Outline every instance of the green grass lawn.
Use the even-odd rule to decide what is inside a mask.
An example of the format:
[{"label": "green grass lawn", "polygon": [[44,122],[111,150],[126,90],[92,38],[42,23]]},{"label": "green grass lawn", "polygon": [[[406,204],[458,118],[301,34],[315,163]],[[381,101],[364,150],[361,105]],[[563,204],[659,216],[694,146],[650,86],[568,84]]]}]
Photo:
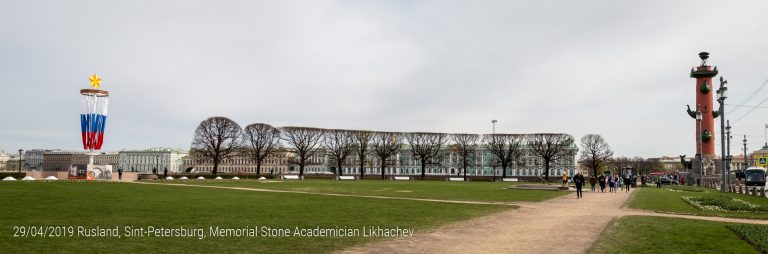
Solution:
[{"label": "green grass lawn", "polygon": [[768,199],[764,198],[732,193],[721,193],[717,190],[694,187],[686,187],[696,191],[688,191],[676,192],[670,191],[664,188],[659,189],[653,188],[639,188],[634,194],[626,206],[632,208],[656,211],[707,216],[760,219],[768,219],[768,213],[729,212],[727,211],[710,211],[700,210],[681,199],[680,196],[684,196],[699,197],[707,195],[712,195],[733,198],[737,198],[764,207],[768,207]]},{"label": "green grass lawn", "polygon": [[601,235],[598,241],[589,249],[588,253],[722,253],[760,253],[752,246],[726,227],[727,223],[671,218],[640,216],[627,216],[614,221]]},{"label": "green grass lawn", "polygon": [[[473,201],[500,202],[529,201],[540,201],[568,194],[569,192],[531,190],[510,190],[505,188],[515,184],[496,182],[458,182],[436,181],[391,181],[373,180],[345,181],[312,179],[299,181],[295,180],[278,182],[270,181],[222,181],[218,182],[208,181],[189,181],[183,182],[189,184],[225,186],[267,189],[301,191],[307,192],[378,196],[450,200]],[[183,183],[180,181],[166,181],[170,183]]]},{"label": "green grass lawn", "polygon": [[269,226],[275,228],[347,227],[360,229],[364,226],[415,228],[415,236],[439,225],[514,208],[506,205],[486,205],[456,204],[402,200],[390,200],[350,197],[338,197],[285,193],[254,192],[234,190],[122,183],[67,182],[1,182],[0,187],[0,253],[55,252],[165,252],[181,253],[192,252],[225,253],[251,252],[272,253],[324,253],[373,240],[390,238],[362,237],[208,237],[201,240],[193,237],[124,237],[120,238],[54,237],[14,237],[14,226],[97,226],[111,228],[118,226],[121,236],[125,226],[142,227],[170,227],[203,228],[207,235],[210,227],[236,228]]}]

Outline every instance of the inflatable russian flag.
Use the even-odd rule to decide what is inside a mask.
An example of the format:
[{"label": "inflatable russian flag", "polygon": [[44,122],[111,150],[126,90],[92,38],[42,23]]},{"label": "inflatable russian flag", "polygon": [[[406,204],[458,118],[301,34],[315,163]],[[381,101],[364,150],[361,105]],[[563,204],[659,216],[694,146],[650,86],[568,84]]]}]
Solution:
[{"label": "inflatable russian flag", "polygon": [[103,144],[105,128],[106,124],[108,100],[106,96],[84,96],[84,112],[80,115],[81,125],[81,132],[84,150],[100,150]]}]

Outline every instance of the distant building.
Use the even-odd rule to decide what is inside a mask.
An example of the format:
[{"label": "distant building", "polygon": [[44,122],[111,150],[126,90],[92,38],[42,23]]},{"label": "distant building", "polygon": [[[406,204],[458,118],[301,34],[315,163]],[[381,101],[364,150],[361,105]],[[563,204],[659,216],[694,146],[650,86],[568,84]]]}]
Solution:
[{"label": "distant building", "polygon": [[[218,166],[218,172],[227,173],[256,173],[256,163],[246,154],[239,153],[229,158],[223,160]],[[289,160],[293,153],[280,152],[267,157],[262,163],[261,168],[261,174],[284,174],[289,173]],[[213,169],[213,162],[209,159],[194,158],[193,156],[187,155],[181,160],[183,161],[182,172],[211,172]]]},{"label": "distant building", "polygon": [[[385,175],[421,175],[420,161],[412,153],[409,145],[404,145],[399,153],[392,157],[384,170]],[[478,145],[472,156],[471,162],[467,170],[467,176],[502,176],[500,165],[495,164],[495,157],[481,145]],[[443,176],[448,175],[459,175],[463,172],[460,156],[447,146],[443,148],[445,152],[442,156],[427,164],[425,168],[425,175]],[[534,155],[530,150],[525,149],[519,163],[512,163],[507,169],[507,176],[524,176],[535,177],[544,174],[544,167],[543,160]],[[262,168],[262,173],[289,174],[299,174],[299,166],[296,159],[296,154],[289,149],[266,160]],[[323,148],[318,148],[308,160],[303,172],[307,174],[336,174],[337,166],[328,152]],[[244,155],[237,155],[221,162],[218,171],[228,173],[255,173],[255,162]],[[549,176],[560,176],[564,171],[573,176],[576,171],[576,163],[575,156],[577,148],[573,146],[571,155],[562,160],[551,163]],[[200,172],[211,172],[213,166],[210,160],[197,160],[191,156],[186,156],[184,160],[184,169]],[[341,172],[346,175],[359,175],[361,170],[359,164],[358,157],[352,153],[342,165]],[[370,153],[364,165],[363,172],[367,175],[380,175],[382,171],[378,157]]]},{"label": "distant building", "polygon": [[[151,149],[139,150],[123,150],[118,153],[118,168],[122,168],[126,172],[140,172],[151,173],[153,169],[157,169],[157,173],[162,173],[167,168],[169,172],[177,173],[182,171],[182,157],[187,156],[186,151],[174,148],[149,148]],[[113,170],[116,170],[113,166]]]},{"label": "distant building", "polygon": [[[111,165],[113,170],[117,170],[119,163],[119,157],[117,153],[107,153],[103,152],[98,154],[93,155],[93,165]],[[83,153],[76,153],[73,158],[73,165],[80,169],[87,169],[87,166],[90,162],[90,155]]]},{"label": "distant building", "polygon": [[11,156],[8,155],[1,151],[0,152],[0,170],[6,170],[6,167],[7,161],[11,159]]},{"label": "distant building", "polygon": [[658,159],[663,171],[682,171],[684,170],[684,166],[681,162],[679,157],[668,156],[664,156],[660,158],[658,158]]},{"label": "distant building", "polygon": [[70,167],[76,166],[75,161],[76,163],[75,156],[78,154],[83,154],[80,152],[67,151],[57,150],[51,150],[43,153],[43,171],[69,171]]},{"label": "distant building", "polygon": [[44,158],[44,153],[53,150],[41,149],[32,149],[24,152],[24,168],[28,170],[34,170],[38,171],[43,170]]},{"label": "distant building", "polygon": [[22,163],[23,165],[23,160],[20,161],[18,156],[16,157],[12,157],[7,160],[5,166],[5,171],[15,171],[19,170],[19,164]]},{"label": "distant building", "polygon": [[[502,176],[502,170],[495,158],[484,146],[478,145],[475,149],[470,164],[467,169],[467,176]],[[398,154],[394,156],[385,171],[385,175],[421,175],[421,164],[417,157],[413,156],[410,146],[404,145]],[[425,166],[425,176],[433,175],[437,176],[448,175],[461,175],[463,170],[460,156],[446,146],[443,155]],[[507,176],[536,177],[545,174],[544,161],[527,149],[523,148],[523,154],[518,163],[514,162],[507,167]],[[552,163],[550,167],[549,176],[560,176],[564,171],[573,176],[576,172],[576,154],[577,148],[574,146],[570,148],[573,154],[561,160]],[[375,155],[369,155],[364,170],[364,174],[381,174],[380,162]],[[358,157],[353,155],[342,171],[346,174],[360,174]],[[333,165],[326,164],[325,172],[331,173]]]}]

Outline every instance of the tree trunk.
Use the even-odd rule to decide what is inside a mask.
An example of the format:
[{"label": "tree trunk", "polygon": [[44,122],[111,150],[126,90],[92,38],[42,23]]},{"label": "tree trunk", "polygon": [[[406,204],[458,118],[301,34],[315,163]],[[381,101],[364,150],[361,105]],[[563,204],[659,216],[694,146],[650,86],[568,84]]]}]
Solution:
[{"label": "tree trunk", "polygon": [[463,167],[464,181],[468,180],[467,179],[467,163],[466,159],[464,160],[463,161]]},{"label": "tree trunk", "polygon": [[219,163],[218,159],[214,159],[213,164],[214,162],[212,173],[214,175],[216,175],[218,171],[218,167]]},{"label": "tree trunk", "polygon": [[337,172],[338,176],[342,176],[342,164],[343,163],[339,162],[337,164],[338,168],[337,166]]},{"label": "tree trunk", "polygon": [[304,172],[304,168],[305,162],[303,158],[300,161],[299,165],[300,173],[299,171],[299,176],[302,177]]},{"label": "tree trunk", "polygon": [[549,160],[545,160],[544,162],[545,166],[546,176],[545,180],[548,182],[549,182],[549,175],[550,165]]},{"label": "tree trunk", "polygon": [[425,163],[427,163],[423,160],[421,160],[421,178],[422,180],[425,179]]},{"label": "tree trunk", "polygon": [[260,174],[261,160],[258,160],[257,158],[256,163],[256,164],[257,169],[256,167],[257,178]]},{"label": "tree trunk", "polygon": [[502,163],[502,178],[506,178],[507,176],[506,168],[509,166],[505,163]]},{"label": "tree trunk", "polygon": [[386,164],[385,160],[382,160],[381,165],[381,179],[384,180],[385,178],[385,170]]},{"label": "tree trunk", "polygon": [[593,167],[593,174],[594,172],[593,176],[597,177],[598,173],[598,167],[594,165],[592,165]]},{"label": "tree trunk", "polygon": [[359,166],[360,174],[360,179],[362,180],[364,176],[364,171],[365,159],[366,158],[362,157],[360,159],[360,168]]}]

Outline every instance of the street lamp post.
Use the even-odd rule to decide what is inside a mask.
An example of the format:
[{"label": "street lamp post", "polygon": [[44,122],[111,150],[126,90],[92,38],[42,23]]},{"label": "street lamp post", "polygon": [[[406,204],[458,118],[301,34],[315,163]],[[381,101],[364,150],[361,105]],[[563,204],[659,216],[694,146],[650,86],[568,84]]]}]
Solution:
[{"label": "street lamp post", "polygon": [[154,156],[156,157],[156,174],[160,175],[159,174],[159,155]]},{"label": "street lamp post", "polygon": [[[497,122],[498,121],[494,119],[490,122],[492,122],[492,132],[493,136],[492,136],[494,140],[498,137],[495,136],[495,126]],[[493,174],[493,180],[495,183],[496,179],[496,165],[494,164],[492,168]]]},{"label": "street lamp post", "polygon": [[717,92],[717,100],[719,104],[719,109],[721,124],[721,175],[721,192],[727,192],[726,179],[726,143],[725,122],[725,114],[724,110],[725,100],[727,97],[727,87],[724,85],[728,83],[721,75],[720,80],[720,86]]},{"label": "street lamp post", "polygon": [[725,129],[726,129],[727,144],[726,153],[726,161],[727,159],[726,167],[727,165],[726,173],[727,171],[726,179],[726,183],[730,190],[731,179],[730,175],[731,171],[731,163],[732,159],[730,153],[731,137],[732,139],[731,132],[731,127],[728,119],[727,124]]},{"label": "street lamp post", "polygon": [[749,166],[747,155],[747,142],[746,135],[744,135],[743,144],[743,148],[744,156],[743,154],[744,162],[743,170],[746,170]]},{"label": "street lamp post", "polygon": [[19,149],[18,151],[19,153],[18,168],[18,172],[21,173],[22,157],[24,151],[23,149]]},{"label": "street lamp post", "polygon": [[697,108],[696,114],[697,128],[697,136],[698,150],[699,150],[697,155],[698,155],[700,170],[700,176],[698,181],[698,185],[701,186],[703,181],[704,173],[703,153],[702,138],[701,127],[702,117],[702,113],[699,108],[698,106]]}]

